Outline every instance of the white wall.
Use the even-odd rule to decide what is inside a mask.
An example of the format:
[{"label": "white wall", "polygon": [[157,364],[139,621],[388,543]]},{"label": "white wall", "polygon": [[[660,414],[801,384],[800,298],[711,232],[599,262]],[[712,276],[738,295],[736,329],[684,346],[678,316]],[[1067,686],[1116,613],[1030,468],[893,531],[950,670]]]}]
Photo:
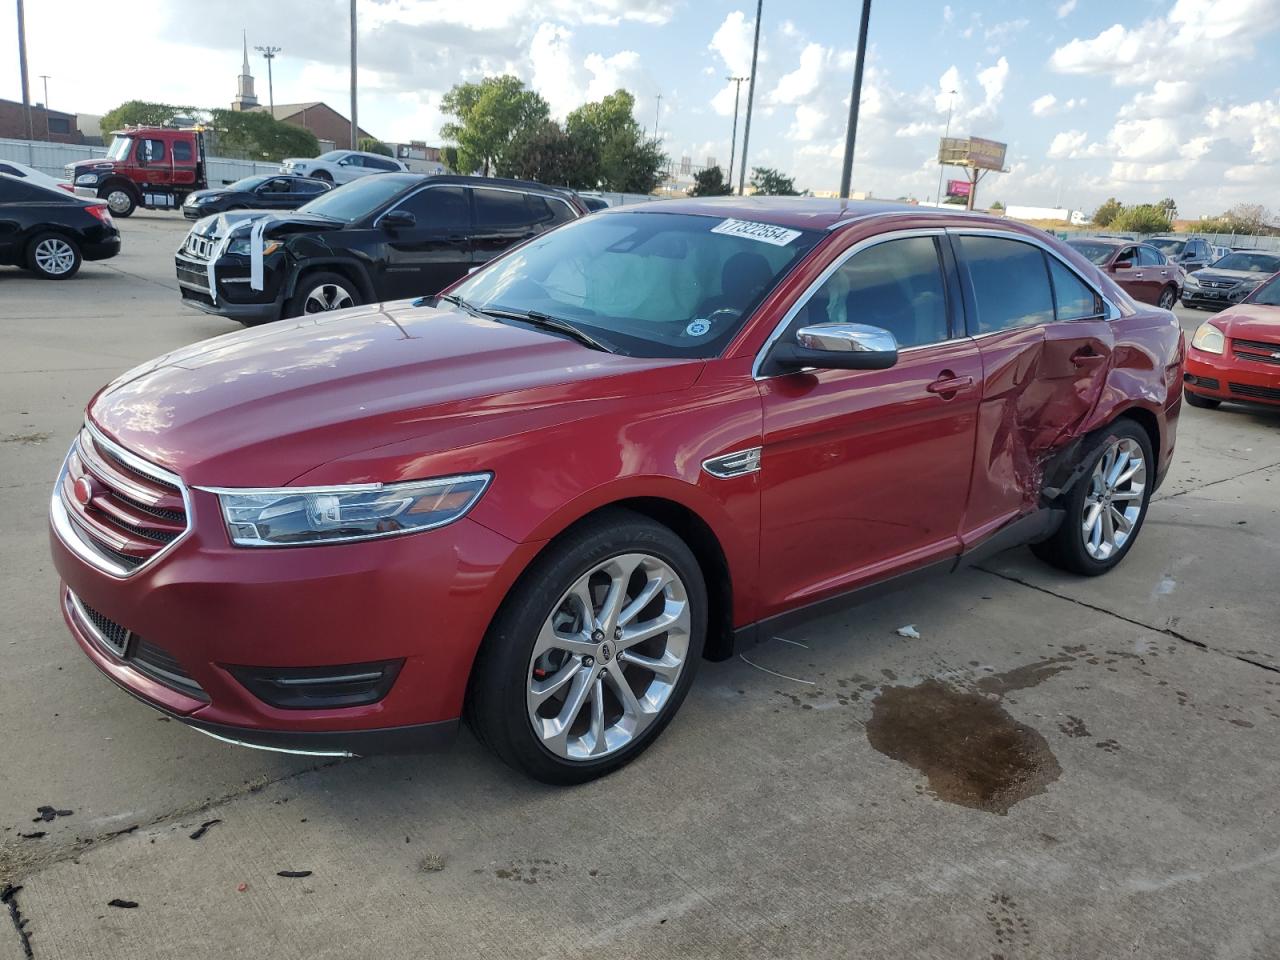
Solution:
[{"label": "white wall", "polygon": [[[81,160],[105,157],[106,146],[72,145],[0,138],[0,159],[26,164],[56,178],[64,178],[66,164]],[[207,157],[207,174],[210,186],[218,186],[252,175],[278,172],[280,164],[225,158]]]},{"label": "white wall", "polygon": [[1064,208],[1056,208],[1029,206],[1009,205],[1004,212],[1007,217],[1020,220],[1057,220],[1065,223],[1071,221],[1071,211]]}]

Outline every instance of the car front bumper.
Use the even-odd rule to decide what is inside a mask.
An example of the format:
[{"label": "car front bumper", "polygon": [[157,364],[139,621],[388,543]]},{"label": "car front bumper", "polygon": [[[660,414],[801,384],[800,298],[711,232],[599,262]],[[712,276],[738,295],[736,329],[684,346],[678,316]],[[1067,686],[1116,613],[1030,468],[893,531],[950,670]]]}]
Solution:
[{"label": "car front bumper", "polygon": [[1183,387],[1187,392],[1203,397],[1225,401],[1265,404],[1271,406],[1280,406],[1280,364],[1270,368],[1254,361],[1240,360],[1228,354],[1210,354],[1195,348],[1189,348]]},{"label": "car front bumper", "polygon": [[[441,529],[380,540],[318,547],[238,548],[229,545],[214,494],[192,489],[193,526],[164,556],[123,578],[101,571],[63,540],[69,535],[51,510],[51,551],[60,582],[58,603],[74,639],[99,670],[136,697],[175,718],[225,740],[268,749],[335,755],[428,749],[445,743],[458,724],[474,654],[511,582],[536,551],[536,545],[519,545],[466,518]],[[399,661],[398,674],[378,700],[355,706],[282,707],[268,703],[239,678],[246,669],[291,673],[342,671],[352,665],[373,661]],[[102,641],[104,633],[125,638],[119,650]]]},{"label": "car front bumper", "polygon": [[1233,293],[1230,289],[1211,290],[1201,287],[1183,286],[1180,301],[1186,306],[1214,310],[1221,310],[1240,303],[1254,288]]}]

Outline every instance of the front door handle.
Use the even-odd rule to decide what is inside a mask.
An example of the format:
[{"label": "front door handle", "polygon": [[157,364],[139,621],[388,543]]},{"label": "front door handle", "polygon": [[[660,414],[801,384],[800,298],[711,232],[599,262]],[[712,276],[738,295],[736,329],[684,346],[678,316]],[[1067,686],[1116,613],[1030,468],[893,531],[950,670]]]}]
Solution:
[{"label": "front door handle", "polygon": [[1094,352],[1088,348],[1075,352],[1071,358],[1072,363],[1078,367],[1082,367],[1095,366],[1099,364],[1104,363],[1107,359],[1106,355]]},{"label": "front door handle", "polygon": [[1137,272],[1133,274],[1135,278],[1141,278],[1143,277],[1143,273],[1141,272]]},{"label": "front door handle", "polygon": [[945,399],[950,399],[949,395],[953,395],[961,390],[973,386],[973,378],[969,376],[958,377],[945,370],[940,377],[925,388],[928,392],[940,395]]}]

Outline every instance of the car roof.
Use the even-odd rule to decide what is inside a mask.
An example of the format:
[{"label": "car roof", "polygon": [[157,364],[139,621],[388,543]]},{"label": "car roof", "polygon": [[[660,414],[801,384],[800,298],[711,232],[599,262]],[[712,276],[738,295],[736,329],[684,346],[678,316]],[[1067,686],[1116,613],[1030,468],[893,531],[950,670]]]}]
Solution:
[{"label": "car roof", "polygon": [[898,202],[871,200],[845,200],[833,198],[763,196],[724,196],[662,200],[650,203],[616,206],[597,212],[602,215],[615,215],[622,212],[687,214],[762,221],[795,229],[828,230],[849,225],[868,218],[886,216],[921,216],[954,219],[958,222],[977,222],[1008,228],[1008,220],[972,211],[959,210],[953,211]]},{"label": "car roof", "polygon": [[447,174],[386,173],[378,176],[400,177],[407,184],[430,183],[446,183],[476,187],[493,186],[562,197],[577,195],[568,188],[551,186],[534,181],[505,178]]},{"label": "car roof", "polygon": [[1123,238],[1092,236],[1077,236],[1075,237],[1068,237],[1065,242],[1070,243],[1095,243],[1107,246],[1119,246],[1143,243],[1146,241],[1137,241]]}]

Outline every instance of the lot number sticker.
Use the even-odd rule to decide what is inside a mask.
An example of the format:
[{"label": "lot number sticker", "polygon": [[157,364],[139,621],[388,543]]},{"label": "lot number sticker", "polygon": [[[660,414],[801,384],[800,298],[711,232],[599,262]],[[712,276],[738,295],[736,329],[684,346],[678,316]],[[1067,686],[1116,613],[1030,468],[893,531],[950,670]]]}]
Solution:
[{"label": "lot number sticker", "polygon": [[800,236],[802,232],[769,224],[735,219],[726,219],[711,229],[712,233],[741,237],[778,246],[786,246]]}]

